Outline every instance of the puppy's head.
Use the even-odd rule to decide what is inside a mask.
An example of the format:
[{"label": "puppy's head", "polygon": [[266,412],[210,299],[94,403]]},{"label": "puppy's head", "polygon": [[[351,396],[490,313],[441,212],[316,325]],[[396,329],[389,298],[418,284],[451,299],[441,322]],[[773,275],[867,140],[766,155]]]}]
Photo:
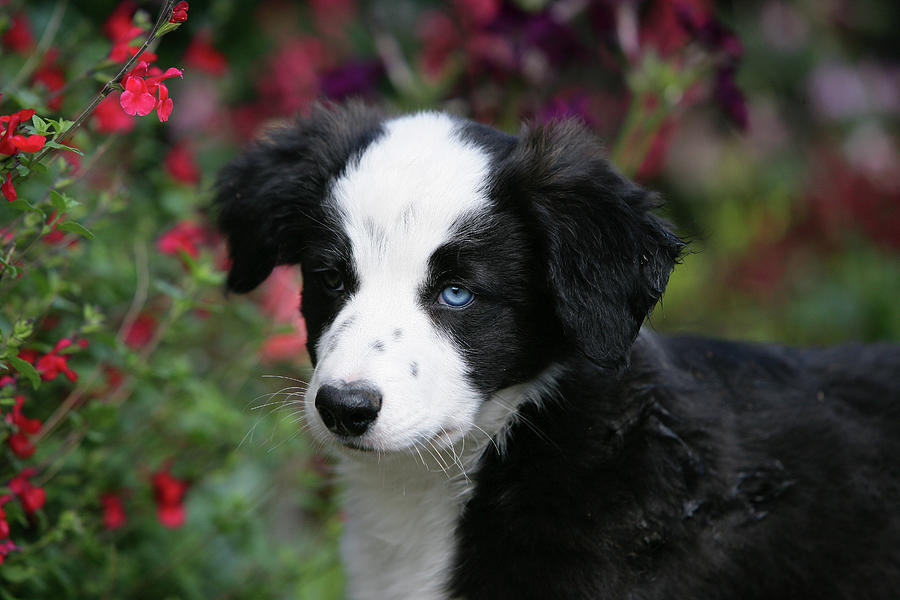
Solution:
[{"label": "puppy's head", "polygon": [[553,363],[583,357],[613,374],[623,365],[643,319],[661,295],[682,244],[649,211],[654,199],[612,169],[590,134],[571,122],[526,129],[517,137],[436,112],[389,119],[370,109],[351,105],[341,109],[323,109],[259,141],[222,170],[216,194],[220,226],[228,238],[233,262],[226,286],[237,293],[252,290],[279,264],[301,264],[304,286],[302,306],[315,370],[307,395],[306,412],[315,435],[359,450],[400,451],[420,445],[449,446],[477,426],[479,412],[502,390],[529,381]]}]

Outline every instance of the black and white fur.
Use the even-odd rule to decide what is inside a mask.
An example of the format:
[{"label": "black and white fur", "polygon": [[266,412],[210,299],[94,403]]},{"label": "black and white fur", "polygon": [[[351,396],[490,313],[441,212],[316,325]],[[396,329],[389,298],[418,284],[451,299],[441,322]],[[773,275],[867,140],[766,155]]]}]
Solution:
[{"label": "black and white fur", "polygon": [[[658,335],[640,326],[661,295],[684,244],[650,211],[658,201],[612,168],[594,138],[574,122],[528,127],[515,137],[472,122],[430,111],[394,119],[355,105],[325,109],[265,137],[223,169],[217,189],[218,222],[228,238],[233,262],[226,285],[237,293],[254,289],[278,264],[301,264],[304,282],[302,305],[315,369],[306,398],[306,418],[313,435],[336,450],[345,487],[347,520],[342,548],[351,598],[830,599],[900,598],[900,351],[897,346],[857,345],[811,350]],[[461,308],[446,304],[446,289],[469,290],[475,299]]]}]

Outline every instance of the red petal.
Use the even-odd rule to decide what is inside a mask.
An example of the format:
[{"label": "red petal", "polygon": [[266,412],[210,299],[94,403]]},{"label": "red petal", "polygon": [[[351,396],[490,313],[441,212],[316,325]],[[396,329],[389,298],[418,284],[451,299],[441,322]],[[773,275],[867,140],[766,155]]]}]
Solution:
[{"label": "red petal", "polygon": [[9,436],[7,440],[9,447],[14,454],[20,458],[26,459],[33,455],[35,451],[35,447],[28,439],[24,433],[14,433]]},{"label": "red petal", "polygon": [[168,120],[171,113],[173,109],[173,103],[172,99],[168,99],[160,102],[157,107],[157,111],[158,117],[160,122],[165,122]]},{"label": "red petal", "polygon": [[185,509],[182,504],[168,505],[164,504],[158,506],[158,520],[165,526],[171,528],[177,528],[182,526],[185,521]]},{"label": "red petal", "polygon": [[3,195],[8,201],[12,202],[17,199],[17,194],[15,189],[12,184],[11,179],[11,175],[7,172],[7,180],[0,187]]},{"label": "red petal", "polygon": [[21,136],[23,135],[16,135],[12,137],[14,145],[20,150],[24,152],[36,152],[43,148],[46,140],[43,136],[39,135]]}]

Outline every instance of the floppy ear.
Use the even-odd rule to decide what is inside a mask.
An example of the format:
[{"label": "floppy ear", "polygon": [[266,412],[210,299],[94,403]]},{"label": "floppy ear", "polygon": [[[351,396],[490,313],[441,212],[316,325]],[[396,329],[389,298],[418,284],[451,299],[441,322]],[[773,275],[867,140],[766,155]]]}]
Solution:
[{"label": "floppy ear", "polygon": [[525,199],[539,239],[550,293],[564,337],[592,361],[606,368],[617,369],[627,365],[630,348],[644,319],[662,295],[670,273],[685,244],[668,229],[666,223],[649,212],[659,205],[658,197],[644,190],[620,174],[605,158],[599,142],[582,126],[574,122],[562,122],[523,130],[518,145],[505,162],[500,178],[510,186],[509,192]]},{"label": "floppy ear", "polygon": [[309,117],[298,119],[294,124],[270,132],[252,145],[220,171],[214,197],[218,226],[227,238],[232,262],[226,285],[229,290],[241,293],[252,290],[264,280],[276,265],[299,263],[304,243],[309,240],[310,230],[329,220],[323,213],[322,203],[331,181],[341,173],[348,162],[379,135],[382,116],[376,111],[358,104],[351,104],[343,108],[316,106]]}]

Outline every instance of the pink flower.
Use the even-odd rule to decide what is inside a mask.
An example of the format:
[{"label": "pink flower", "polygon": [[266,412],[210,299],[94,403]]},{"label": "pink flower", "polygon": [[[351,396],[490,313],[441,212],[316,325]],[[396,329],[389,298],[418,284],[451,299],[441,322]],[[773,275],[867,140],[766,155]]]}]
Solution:
[{"label": "pink flower", "polygon": [[173,108],[173,100],[169,98],[167,87],[163,84],[160,83],[158,87],[158,96],[159,100],[156,106],[157,113],[159,121],[164,122],[168,120]]},{"label": "pink flower", "polygon": [[[142,60],[125,79],[125,90],[120,97],[119,103],[127,114],[144,116],[156,109],[160,122],[167,121],[173,108],[173,102],[168,95],[168,89],[161,81],[175,77],[183,77],[183,70],[172,67],[163,72],[155,67],[150,67],[148,62]],[[153,94],[158,92],[158,99],[154,98]]]},{"label": "pink flower", "polygon": [[127,114],[144,116],[153,111],[156,105],[156,99],[149,93],[143,80],[138,77],[130,76],[126,78],[124,86],[125,88],[120,97],[119,103],[122,108]]}]

